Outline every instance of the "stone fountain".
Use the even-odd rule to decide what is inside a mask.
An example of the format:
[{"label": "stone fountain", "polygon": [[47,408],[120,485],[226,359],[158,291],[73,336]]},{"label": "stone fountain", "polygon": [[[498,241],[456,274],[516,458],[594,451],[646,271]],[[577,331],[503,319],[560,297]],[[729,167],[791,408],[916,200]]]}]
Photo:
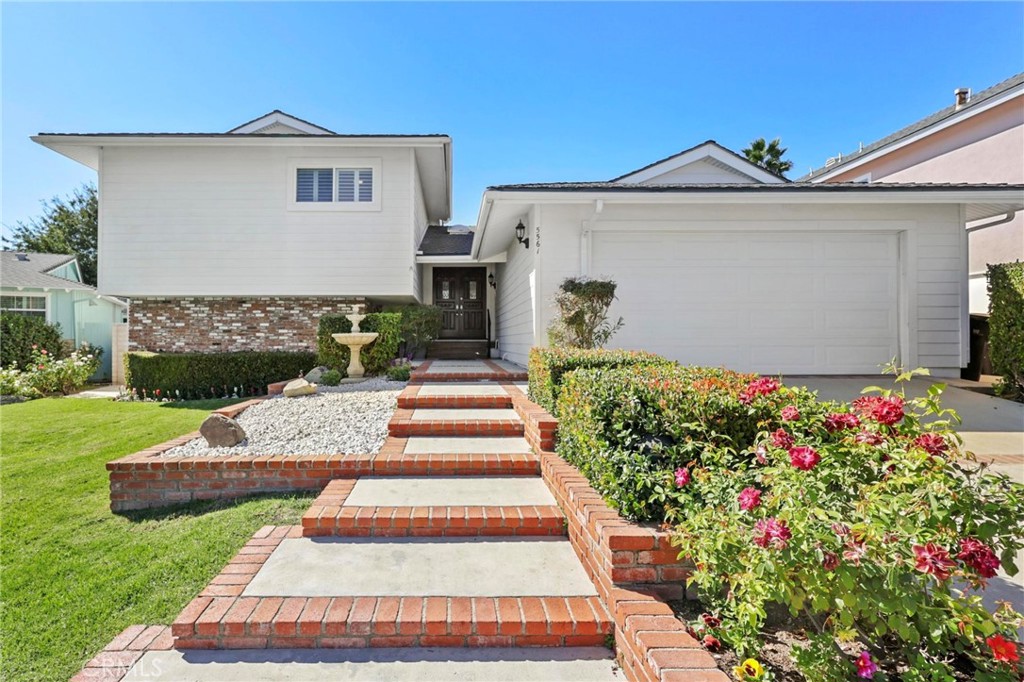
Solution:
[{"label": "stone fountain", "polygon": [[366,315],[352,314],[346,316],[352,323],[352,332],[332,334],[332,338],[340,344],[347,346],[350,350],[350,361],[347,371],[348,379],[362,379],[365,373],[365,369],[361,362],[360,354],[363,347],[374,342],[380,335],[376,332],[360,332],[359,325]]}]

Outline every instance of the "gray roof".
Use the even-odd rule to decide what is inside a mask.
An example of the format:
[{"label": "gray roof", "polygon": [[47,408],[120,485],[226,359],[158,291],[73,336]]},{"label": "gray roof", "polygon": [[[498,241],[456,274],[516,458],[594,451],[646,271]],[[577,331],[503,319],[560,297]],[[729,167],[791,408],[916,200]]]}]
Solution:
[{"label": "gray roof", "polygon": [[864,156],[926,129],[957,115],[961,115],[982,104],[1024,83],[1024,73],[1020,73],[991,87],[972,95],[969,101],[958,109],[955,105],[951,105],[889,135],[878,140],[847,156],[837,163],[812,170],[809,174],[799,179],[801,181],[817,176],[827,171],[832,172]]},{"label": "gray roof", "polygon": [[637,185],[608,182],[556,182],[500,185],[487,187],[487,191],[524,192],[573,192],[604,191],[629,193],[742,192],[803,193],[813,192],[826,193],[861,192],[949,191],[1015,190],[1024,192],[1024,184],[993,183],[989,184],[967,183],[815,183],[803,182],[781,183],[700,183],[654,185]]},{"label": "gray roof", "polygon": [[301,122],[324,131],[329,134],[335,135],[335,132],[324,127],[283,111],[279,109],[275,109],[270,112],[254,118],[233,128],[227,132],[230,133],[269,116],[276,114],[280,114]]},{"label": "gray roof", "polygon": [[[0,256],[0,286],[7,288],[27,287],[31,288],[70,289],[95,291],[95,288],[86,284],[47,274],[47,272],[76,259],[75,255],[61,254],[50,254],[29,252],[1,251]],[[22,261],[19,255],[27,259]]]},{"label": "gray roof", "polygon": [[453,256],[470,255],[474,236],[474,231],[450,233],[447,226],[434,226],[428,227],[419,246],[419,251],[422,255],[437,256]]},{"label": "gray roof", "polygon": [[785,182],[790,182],[790,180],[750,161],[748,158],[718,143],[714,139],[710,139],[693,146],[637,169],[611,179],[614,182],[648,169],[670,160],[688,153],[708,144],[713,145],[735,157],[746,164],[752,166],[758,170],[778,177]]}]

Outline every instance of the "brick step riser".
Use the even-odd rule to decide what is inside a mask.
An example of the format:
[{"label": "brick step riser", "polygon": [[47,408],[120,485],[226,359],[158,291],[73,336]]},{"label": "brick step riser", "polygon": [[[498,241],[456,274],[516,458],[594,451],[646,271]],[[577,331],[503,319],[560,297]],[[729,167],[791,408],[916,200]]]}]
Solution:
[{"label": "brick step riser", "polygon": [[533,455],[497,455],[489,454],[467,455],[432,455],[415,455],[393,456],[385,460],[379,460],[374,463],[372,475],[377,476],[535,476],[540,474],[540,460]]},{"label": "brick step riser", "polygon": [[612,628],[609,616],[598,597],[555,598],[551,597],[468,597],[456,598],[434,597],[244,597],[234,598],[198,598],[187,610],[190,620],[177,620],[172,627],[176,649],[354,648],[371,647],[566,647],[603,645]]},{"label": "brick step riser", "polygon": [[399,396],[398,401],[398,409],[510,409],[514,405],[510,396],[457,396],[453,395],[435,396]]},{"label": "brick step riser", "polygon": [[302,519],[303,535],[307,537],[339,536],[344,537],[460,537],[483,536],[566,536],[565,520],[558,508],[529,506],[517,507],[371,507],[343,506],[318,500]]},{"label": "brick step riser", "polygon": [[519,437],[524,435],[525,427],[521,422],[505,421],[469,421],[465,422],[455,421],[402,421],[390,423],[388,427],[390,437],[403,438],[416,436],[431,437]]}]

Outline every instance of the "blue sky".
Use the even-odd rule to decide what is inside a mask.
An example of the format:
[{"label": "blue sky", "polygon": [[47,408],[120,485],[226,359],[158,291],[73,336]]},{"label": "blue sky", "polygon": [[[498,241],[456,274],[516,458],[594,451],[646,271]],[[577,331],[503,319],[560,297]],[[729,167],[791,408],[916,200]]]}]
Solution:
[{"label": "blue sky", "polygon": [[454,222],[475,223],[481,193],[487,185],[515,182],[607,179],[710,138],[737,150],[757,136],[781,136],[799,176],[838,152],[848,152],[951,103],[956,86],[982,89],[1024,70],[1024,3],[642,3],[559,4],[99,3],[13,4],[2,5],[2,223],[7,226],[38,213],[40,202],[93,178],[93,172],[28,140],[34,132],[223,131],[277,107],[342,133],[448,133],[454,138]]}]

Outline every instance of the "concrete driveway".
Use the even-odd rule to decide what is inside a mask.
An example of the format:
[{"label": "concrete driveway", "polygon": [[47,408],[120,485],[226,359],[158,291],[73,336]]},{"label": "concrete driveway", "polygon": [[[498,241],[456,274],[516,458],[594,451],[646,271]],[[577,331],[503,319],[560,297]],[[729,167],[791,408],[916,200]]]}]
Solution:
[{"label": "concrete driveway", "polygon": [[[957,430],[963,438],[966,449],[976,454],[981,460],[1010,465],[1016,472],[1006,471],[1019,482],[1024,482],[1024,404],[993,397],[947,384],[941,400],[944,406],[956,410],[963,422]],[[801,376],[783,377],[786,384],[796,386],[804,386],[816,391],[821,399],[849,401],[859,397],[864,387],[873,385],[887,388],[895,386],[891,376],[885,375],[870,376]],[[945,381],[918,376],[905,386],[907,398],[926,395],[929,385]]]}]

